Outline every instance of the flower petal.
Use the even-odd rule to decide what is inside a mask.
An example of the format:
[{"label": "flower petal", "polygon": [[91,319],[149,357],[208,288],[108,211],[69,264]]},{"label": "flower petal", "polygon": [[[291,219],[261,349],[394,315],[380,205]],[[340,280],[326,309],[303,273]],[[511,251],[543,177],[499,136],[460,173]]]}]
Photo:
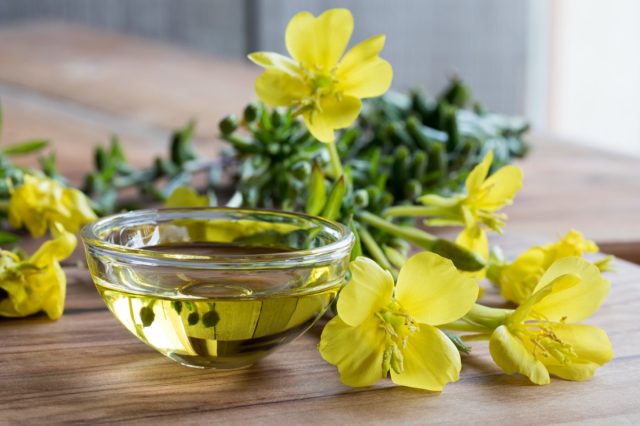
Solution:
[{"label": "flower petal", "polygon": [[254,52],[248,55],[249,59],[256,64],[266,69],[274,68],[284,72],[294,77],[301,76],[300,65],[290,58],[273,52],[258,51],[260,52]]},{"label": "flower petal", "polygon": [[479,254],[483,259],[487,260],[489,255],[489,247],[486,233],[479,225],[469,227],[465,227],[458,235],[455,242],[460,245]]},{"label": "flower petal", "polygon": [[550,383],[549,373],[543,364],[539,361],[529,352],[521,341],[511,333],[507,327],[503,325],[495,329],[491,337],[489,346],[491,355],[495,363],[507,374],[513,374],[517,372],[526,376],[535,384],[541,385]]},{"label": "flower petal", "polygon": [[185,207],[205,207],[209,205],[209,200],[206,195],[200,196],[193,188],[186,186],[179,186],[174,190],[165,202],[164,207],[168,208]]},{"label": "flower petal", "polygon": [[334,96],[328,96],[321,99],[318,110],[311,110],[304,113],[303,116],[306,126],[313,136],[322,142],[329,143],[335,140],[334,130],[344,128],[350,126],[357,118],[361,108],[361,103],[359,99],[348,96],[344,96],[339,100]]},{"label": "flower petal", "polygon": [[522,187],[523,173],[521,168],[514,166],[504,166],[498,170],[483,182],[482,186],[486,188],[490,188],[488,192],[478,203],[478,207],[490,210],[497,210],[511,203],[516,194]]},{"label": "flower petal", "polygon": [[599,365],[592,362],[576,362],[565,365],[551,365],[547,366],[549,373],[555,376],[566,380],[577,381],[582,381],[591,378],[595,373]]},{"label": "flower petal", "polygon": [[292,18],[287,27],[285,35],[285,41],[287,49],[291,56],[304,67],[311,69],[318,68],[324,72],[328,72],[335,67],[347,46],[353,30],[353,18],[349,9],[329,9],[316,18],[310,13],[305,11],[299,13]]},{"label": "flower petal", "polygon": [[383,48],[385,39],[384,35],[376,35],[362,42],[355,46],[347,52],[342,60],[338,65],[336,76],[339,82],[339,90],[342,90],[344,94],[360,98],[375,97],[383,94],[389,89],[393,76],[393,71],[391,65],[383,59],[377,56],[381,49]]},{"label": "flower petal", "polygon": [[470,195],[480,190],[481,187],[487,176],[493,160],[493,151],[489,151],[484,158],[479,164],[475,166],[466,179],[465,184],[467,192]]},{"label": "flower petal", "polygon": [[357,326],[373,316],[379,310],[389,304],[391,300],[394,286],[393,278],[389,272],[384,270],[374,261],[365,257],[358,257],[350,264],[351,278],[348,284],[342,289],[337,304],[338,316],[346,323],[352,326]]},{"label": "flower petal", "polygon": [[385,347],[385,333],[373,317],[356,327],[349,326],[339,317],[334,317],[324,326],[319,345],[319,350],[323,359],[337,367],[343,383],[349,386],[369,386],[387,375],[383,371],[383,358]]},{"label": "flower petal", "polygon": [[544,274],[534,290],[534,294],[551,283],[559,276],[571,274],[580,278],[580,282],[570,286],[554,286],[550,294],[543,298],[533,306],[533,311],[544,315],[548,320],[557,322],[564,321],[571,323],[579,322],[591,316],[605,300],[609,292],[610,282],[602,278],[600,272],[596,266],[582,258],[576,257],[566,257],[553,263]]},{"label": "flower petal", "polygon": [[299,101],[308,95],[308,90],[303,81],[287,73],[275,68],[269,68],[256,79],[255,88],[256,93],[261,101],[271,106],[288,106]]},{"label": "flower petal", "polygon": [[474,304],[478,296],[479,286],[475,281],[459,272],[450,260],[429,252],[421,252],[411,257],[400,270],[396,287],[396,298],[404,310],[416,321],[423,324],[438,325],[454,321],[465,315]]},{"label": "flower petal", "polygon": [[461,367],[460,355],[454,344],[438,328],[425,324],[420,324],[419,329],[408,337],[406,346],[402,351],[404,359],[404,370],[400,373],[391,370],[391,378],[395,384],[434,391],[441,391],[446,383],[458,380]]},{"label": "flower petal", "polygon": [[592,362],[598,365],[602,365],[610,361],[613,357],[613,352],[611,344],[605,331],[598,327],[585,324],[554,324],[553,329],[554,334],[561,340],[566,343],[570,344],[577,355],[579,360]]}]

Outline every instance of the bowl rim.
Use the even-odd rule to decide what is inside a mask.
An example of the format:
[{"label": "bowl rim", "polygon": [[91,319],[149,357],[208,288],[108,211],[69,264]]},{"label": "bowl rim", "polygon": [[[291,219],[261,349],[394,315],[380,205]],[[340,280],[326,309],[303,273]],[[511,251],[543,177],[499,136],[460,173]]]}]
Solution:
[{"label": "bowl rim", "polygon": [[[220,207],[186,207],[184,208],[166,208],[133,210],[104,217],[86,225],[79,231],[88,256],[90,251],[98,251],[105,255],[140,264],[193,268],[222,269],[266,268],[272,269],[295,266],[306,266],[312,264],[334,261],[349,255],[356,238],[348,227],[338,222],[324,218],[301,213],[267,209]],[[107,241],[98,236],[98,231],[102,228],[119,221],[129,220],[129,224],[157,221],[162,217],[185,219],[206,219],[206,212],[221,214],[227,213],[251,215],[256,214],[291,217],[317,223],[338,233],[339,237],[334,241],[320,247],[265,254],[229,255],[221,255],[183,254],[167,252],[160,252],[142,248],[128,247]]]}]

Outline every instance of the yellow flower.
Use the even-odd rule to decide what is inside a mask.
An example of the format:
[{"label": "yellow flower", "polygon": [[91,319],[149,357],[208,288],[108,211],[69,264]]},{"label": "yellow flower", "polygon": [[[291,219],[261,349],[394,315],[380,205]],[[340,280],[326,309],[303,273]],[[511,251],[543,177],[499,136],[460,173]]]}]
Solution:
[{"label": "yellow flower", "polygon": [[259,99],[271,106],[293,106],[301,113],[310,133],[320,141],[329,143],[335,140],[334,130],[348,127],[356,120],[361,108],[361,99],[382,95],[390,86],[393,72],[390,64],[378,56],[386,41],[383,35],[374,36],[358,44],[343,55],[352,34],[354,23],[350,11],[346,9],[332,9],[326,11],[316,18],[309,12],[300,12],[292,18],[286,29],[285,44],[291,58],[272,52],[254,52],[249,55],[249,59],[266,70],[256,81],[255,88]]},{"label": "yellow flower", "polygon": [[424,252],[411,257],[401,268],[395,288],[392,276],[370,259],[359,257],[351,263],[351,279],[341,292],[337,305],[338,315],[328,322],[323,331],[319,347],[322,357],[330,363],[337,366],[343,382],[350,386],[368,386],[385,377],[390,372],[392,380],[399,385],[438,391],[447,383],[458,379],[461,365],[459,352],[450,340],[436,326],[454,321],[465,315],[472,308],[478,293],[478,284],[457,271],[451,261],[429,252]]},{"label": "yellow flower", "polygon": [[25,226],[34,237],[40,237],[57,222],[66,230],[73,233],[77,232],[80,227],[96,219],[96,215],[91,208],[87,197],[79,190],[62,186],[59,182],[45,177],[26,175],[22,185],[11,193],[8,213],[11,226],[18,228]]},{"label": "yellow flower", "polygon": [[[500,287],[502,297],[517,304],[522,303],[530,297],[539,280],[548,268],[558,259],[573,256],[582,257],[584,253],[598,253],[598,246],[593,242],[585,239],[581,233],[575,230],[571,230],[557,242],[530,248],[517,257],[512,263],[497,267],[497,271],[490,275],[490,280]],[[596,265],[602,270],[607,269],[609,257],[603,260]]]},{"label": "yellow flower", "polygon": [[0,316],[15,317],[21,317],[44,311],[50,319],[58,319],[63,313],[66,288],[66,278],[59,262],[69,256],[73,251],[76,245],[76,239],[74,235],[59,229],[54,229],[54,239],[47,241],[29,258],[22,261],[13,253],[6,251],[0,251]]},{"label": "yellow flower", "polygon": [[168,208],[191,207],[204,207],[209,206],[209,198],[205,195],[201,196],[195,191],[191,187],[181,186],[174,190],[165,202],[165,207]]},{"label": "yellow flower", "polygon": [[501,168],[487,178],[493,159],[493,154],[491,150],[468,176],[465,183],[466,193],[447,197],[431,194],[423,196],[419,199],[428,208],[422,212],[432,217],[425,222],[431,226],[456,226],[463,225],[465,229],[456,237],[456,242],[464,247],[475,251],[487,260],[489,252],[485,227],[501,234],[507,215],[498,211],[504,207],[511,204],[516,193],[522,186],[523,173],[519,167],[509,165]]},{"label": "yellow flower", "polygon": [[597,327],[578,323],[592,315],[605,299],[611,284],[600,276],[600,272],[596,266],[579,257],[566,257],[555,262],[545,273],[537,284],[531,297],[511,314],[504,324],[495,329],[490,340],[490,351],[495,363],[508,374],[519,373],[525,375],[534,383],[541,385],[550,383],[550,374],[564,379],[579,381],[589,378],[594,375],[596,369],[611,360],[613,355],[611,345],[605,332]]}]

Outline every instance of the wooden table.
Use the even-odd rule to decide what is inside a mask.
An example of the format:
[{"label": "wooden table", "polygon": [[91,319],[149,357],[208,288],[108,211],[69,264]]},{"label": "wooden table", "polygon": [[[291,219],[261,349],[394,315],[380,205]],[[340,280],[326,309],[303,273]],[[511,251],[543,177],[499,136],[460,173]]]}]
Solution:
[{"label": "wooden table", "polygon": [[[366,389],[351,389],[341,384],[335,368],[325,363],[317,353],[318,327],[250,369],[228,372],[194,370],[179,366],[144,345],[122,328],[105,308],[83,268],[67,267],[69,286],[65,316],[53,323],[40,316],[17,320],[0,319],[0,424],[35,424],[117,422],[188,424],[199,422],[291,424],[412,423],[493,423],[507,420],[511,423],[600,423],[631,424],[640,422],[640,267],[618,260],[610,298],[590,322],[607,329],[617,356],[586,384],[555,380],[547,387],[530,386],[524,378],[503,375],[490,361],[485,343],[474,344],[472,355],[464,357],[462,378],[439,394],[395,387],[387,381]],[[39,25],[0,29],[0,93],[5,113],[4,143],[42,135],[53,139],[65,172],[78,181],[89,168],[88,161],[94,143],[105,142],[112,132],[119,133],[134,164],[147,164],[151,155],[165,150],[169,131],[192,118],[199,119],[198,148],[213,156],[221,145],[215,141],[216,121],[227,112],[239,111],[252,96],[253,80],[259,71],[253,67],[184,52],[137,39],[56,24]],[[511,209],[507,234],[498,241],[513,255],[531,242],[544,242],[574,226],[595,240],[632,258],[640,253],[640,226],[637,222],[640,203],[640,161],[541,139],[522,165],[526,174],[525,186]],[[490,290],[489,299],[495,303],[497,298]]]}]

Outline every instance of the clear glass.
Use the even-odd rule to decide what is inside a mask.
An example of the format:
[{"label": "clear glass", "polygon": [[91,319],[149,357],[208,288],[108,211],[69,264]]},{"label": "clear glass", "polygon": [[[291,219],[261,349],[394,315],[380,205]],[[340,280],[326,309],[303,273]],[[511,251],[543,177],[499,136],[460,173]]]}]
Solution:
[{"label": "clear glass", "polygon": [[276,211],[221,208],[176,209],[135,211],[104,218],[84,227],[81,233],[91,274],[100,294],[111,311],[122,324],[142,341],[177,362],[191,367],[238,368],[253,364],[277,347],[294,339],[311,327],[330,305],[344,281],[354,237],[349,229],[340,224],[311,216]]}]

